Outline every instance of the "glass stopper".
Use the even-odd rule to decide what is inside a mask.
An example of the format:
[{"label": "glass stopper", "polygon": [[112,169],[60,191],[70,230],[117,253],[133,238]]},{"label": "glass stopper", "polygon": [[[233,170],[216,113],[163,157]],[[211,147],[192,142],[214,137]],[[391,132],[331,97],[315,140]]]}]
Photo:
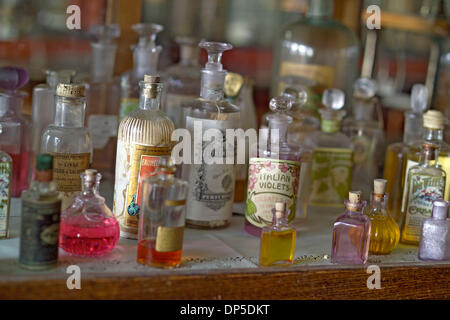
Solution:
[{"label": "glass stopper", "polygon": [[222,69],[221,58],[224,51],[230,50],[233,48],[231,44],[227,43],[215,42],[206,42],[202,41],[198,46],[204,49],[208,52],[208,61],[205,66],[205,69],[210,70],[214,70],[221,71]]},{"label": "glass stopper", "polygon": [[416,84],[412,86],[411,97],[411,107],[414,113],[419,114],[423,113],[427,107],[428,97],[428,89],[422,84]]},{"label": "glass stopper", "polygon": [[154,45],[155,43],[157,34],[163,30],[164,29],[162,25],[156,24],[139,23],[137,24],[132,25],[132,29],[137,33],[138,33],[139,39],[138,46],[141,47],[145,47],[149,45]]},{"label": "glass stopper", "polygon": [[322,104],[326,106],[328,108],[332,110],[339,110],[343,108],[345,101],[345,95],[343,91],[339,89],[334,88],[332,89],[328,89],[323,92],[322,99]]},{"label": "glass stopper", "polygon": [[22,68],[16,67],[0,67],[0,88],[7,90],[14,91],[19,89],[23,87],[29,80],[29,76],[26,70]]},{"label": "glass stopper", "polygon": [[274,112],[284,113],[290,110],[294,101],[291,97],[287,96],[278,96],[280,97],[275,97],[271,99],[269,106],[270,110]]},{"label": "glass stopper", "polygon": [[376,82],[372,79],[368,78],[360,78],[355,82],[354,87],[354,95],[359,98],[365,99],[369,99],[375,96],[377,90],[377,86]]},{"label": "glass stopper", "polygon": [[95,24],[90,27],[89,32],[91,36],[95,37],[96,41],[101,42],[105,42],[107,43],[114,39],[118,38],[120,35],[120,27],[116,24],[106,25],[96,24]]},{"label": "glass stopper", "polygon": [[283,96],[285,96],[289,97],[293,99],[293,103],[298,106],[301,107],[307,102],[307,92],[302,88],[300,88],[296,89],[291,87],[287,87],[283,92]]}]

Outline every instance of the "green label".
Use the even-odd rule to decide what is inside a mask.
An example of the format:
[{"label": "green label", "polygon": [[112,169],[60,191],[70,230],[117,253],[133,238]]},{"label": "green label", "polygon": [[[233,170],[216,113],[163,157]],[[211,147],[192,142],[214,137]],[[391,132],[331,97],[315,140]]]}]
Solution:
[{"label": "green label", "polygon": [[332,133],[336,132],[340,130],[340,121],[334,120],[321,119],[321,130],[324,132],[328,133]]},{"label": "green label", "polygon": [[277,201],[284,201],[289,211],[289,222],[295,218],[297,195],[299,185],[300,167],[301,163],[294,161],[269,159],[265,158],[250,158],[249,163],[249,173],[247,193],[246,214],[246,219],[255,226],[262,228],[266,226],[271,225],[273,216],[272,211]]},{"label": "green label", "polygon": [[135,98],[124,98],[121,100],[120,109],[120,115],[119,122],[127,115],[132,111],[138,109],[139,103],[139,99]]},{"label": "green label", "polygon": [[313,150],[312,163],[310,204],[323,206],[324,205],[338,206],[342,205],[349,192],[352,176],[352,166],[353,152],[351,149],[339,148],[316,148]]},{"label": "green label", "polygon": [[11,182],[12,162],[1,162],[0,165],[0,238],[7,237],[8,233],[8,222],[10,206],[11,190]]}]

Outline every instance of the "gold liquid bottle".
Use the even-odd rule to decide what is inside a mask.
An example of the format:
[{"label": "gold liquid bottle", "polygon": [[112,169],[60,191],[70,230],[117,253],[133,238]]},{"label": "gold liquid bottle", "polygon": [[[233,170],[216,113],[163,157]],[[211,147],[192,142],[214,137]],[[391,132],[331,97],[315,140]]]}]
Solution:
[{"label": "gold liquid bottle", "polygon": [[391,216],[386,207],[388,196],[385,191],[387,181],[383,179],[374,179],[374,191],[371,198],[371,206],[367,215],[371,221],[371,234],[369,250],[370,254],[380,255],[389,254],[398,244],[400,237],[400,230],[395,220]]},{"label": "gold liquid bottle", "polygon": [[260,249],[260,258],[259,262],[261,266],[281,265],[292,264],[295,249],[296,239],[296,230],[288,226],[286,208],[286,203],[282,202],[276,202],[275,207],[272,211],[273,215],[273,222],[272,226],[264,228],[261,234]]},{"label": "gold liquid bottle", "polygon": [[172,148],[171,135],[175,128],[173,122],[159,109],[162,89],[163,85],[159,76],[147,76],[140,82],[141,94],[138,109],[132,111],[119,123],[118,138],[113,212],[120,225],[121,237],[137,239],[138,233],[138,219],[141,203],[141,186],[143,179],[153,175],[159,163],[160,157],[170,155]]}]

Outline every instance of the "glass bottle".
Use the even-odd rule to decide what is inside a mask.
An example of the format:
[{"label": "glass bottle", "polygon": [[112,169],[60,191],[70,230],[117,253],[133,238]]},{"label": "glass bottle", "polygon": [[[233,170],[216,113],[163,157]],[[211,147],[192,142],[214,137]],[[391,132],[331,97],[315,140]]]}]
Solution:
[{"label": "glass bottle", "polygon": [[381,255],[389,254],[398,244],[400,237],[400,230],[395,220],[391,216],[386,207],[388,196],[385,191],[387,181],[383,179],[374,179],[374,191],[371,195],[371,205],[367,215],[371,221],[371,234],[369,252],[370,254]]},{"label": "glass bottle", "polygon": [[420,260],[450,260],[450,221],[447,217],[448,207],[448,203],[441,199],[433,201],[432,217],[424,219],[421,232],[418,256]]},{"label": "glass bottle", "polygon": [[367,78],[360,78],[354,83],[353,116],[343,120],[342,125],[342,132],[350,138],[354,147],[352,187],[368,195],[371,191],[371,182],[378,176],[383,158],[383,151],[382,146],[384,141],[383,122],[382,111],[380,107],[376,96],[377,86],[374,80]]},{"label": "glass bottle", "polygon": [[[186,210],[186,224],[191,227],[202,228],[213,228],[226,227],[231,221],[235,181],[234,164],[227,164],[228,158],[234,159],[234,154],[228,155],[222,152],[223,156],[215,156],[216,150],[211,150],[211,146],[205,143],[200,146],[194,136],[213,128],[215,134],[224,140],[226,129],[234,129],[239,125],[240,109],[224,99],[224,87],[226,72],[223,68],[221,62],[222,53],[233,48],[229,43],[209,42],[202,42],[198,45],[208,51],[208,61],[202,71],[200,97],[191,103],[185,105],[184,109],[186,128],[190,131],[192,139],[193,160],[191,164],[183,165],[183,177],[187,176],[192,186],[188,192]],[[207,157],[201,157],[204,153]]]},{"label": "glass bottle", "polygon": [[56,106],[54,122],[47,127],[43,134],[41,142],[41,152],[50,153],[53,157],[53,177],[62,198],[62,210],[66,209],[73,201],[74,197],[81,189],[81,185],[79,177],[80,173],[89,168],[92,158],[93,147],[88,129],[84,125],[85,104],[84,85],[78,84],[58,84],[55,99]]},{"label": "glass bottle", "polygon": [[82,191],[75,197],[73,203],[66,209],[62,213],[61,217],[59,246],[65,251],[71,254],[81,256],[102,256],[112,251],[118,242],[120,234],[119,226],[111,211],[105,203],[105,199],[99,195],[98,191],[100,182],[102,175],[93,169],[87,169],[81,176]]},{"label": "glass bottle", "polygon": [[319,108],[320,96],[325,89],[334,87],[345,91],[347,96],[351,96],[352,85],[356,79],[358,71],[359,51],[358,39],[352,30],[333,19],[333,0],[309,0],[307,13],[305,18],[289,24],[283,28],[275,46],[274,60],[272,72],[272,96],[278,95],[284,90],[286,83],[282,80],[287,76],[314,79],[317,83],[314,89],[308,92],[308,98],[310,102],[315,102],[315,108]]},{"label": "glass bottle", "polygon": [[35,158],[40,152],[40,148],[42,135],[46,128],[53,122],[55,115],[55,102],[56,88],[59,83],[70,83],[72,78],[75,74],[75,71],[71,70],[46,70],[46,83],[36,85],[33,89],[32,104],[32,119],[31,142],[31,150],[32,154],[31,167],[33,173],[31,177],[34,178],[35,162]]},{"label": "glass bottle", "polygon": [[29,78],[25,69],[12,67],[1,67],[0,73],[0,149],[7,153],[11,156],[13,163],[12,184],[11,197],[19,197],[24,190],[28,188],[29,176],[28,178],[29,168],[29,164],[30,132],[31,128],[30,124],[21,114],[21,110],[26,93],[17,90],[21,88],[28,82]]},{"label": "glass bottle", "polygon": [[166,69],[163,74],[166,84],[165,100],[163,105],[164,107],[164,111],[174,123],[176,128],[180,128],[183,122],[182,120],[183,114],[181,106],[184,103],[193,101],[197,96],[200,89],[200,80],[201,70],[199,62],[199,53],[198,40],[194,38],[184,37],[177,37],[176,42],[180,48],[180,59],[179,63],[171,66]]},{"label": "glass bottle", "polygon": [[331,260],[332,263],[347,264],[364,264],[367,262],[371,235],[371,221],[363,212],[366,202],[361,200],[361,192],[357,191],[351,191],[349,194],[349,198],[345,200],[346,211],[334,221],[333,230]]},{"label": "glass bottle", "polygon": [[142,210],[139,219],[139,238],[138,245],[137,262],[141,264],[162,267],[178,267],[181,263],[183,238],[185,222],[185,206],[189,183],[174,177],[176,169],[170,157],[161,157],[156,175],[145,179],[143,183],[143,189]]},{"label": "glass bottle", "polygon": [[288,223],[288,214],[286,212],[286,203],[282,202],[276,202],[275,206],[272,210],[273,216],[272,225],[270,226],[264,227],[261,233],[259,262],[260,266],[283,265],[288,265],[292,264],[294,256],[296,241],[296,230],[290,227]]},{"label": "glass bottle", "polygon": [[424,219],[431,216],[433,201],[442,198],[444,194],[446,182],[446,173],[439,164],[434,161],[437,157],[438,151],[438,146],[425,141],[422,145],[422,150],[420,157],[419,164],[411,167],[408,171],[405,187],[406,193],[406,202],[405,209],[402,213],[403,217],[400,242],[407,244],[418,245],[419,243],[422,224]]},{"label": "glass bottle", "polygon": [[304,145],[312,151],[310,189],[309,204],[315,206],[325,206],[340,207],[350,189],[352,179],[353,157],[353,146],[349,137],[340,132],[341,120],[345,113],[342,109],[345,97],[343,91],[336,89],[327,89],[322,96],[322,103],[327,107],[320,110],[321,116],[321,131],[317,131],[310,134],[304,141]]},{"label": "glass bottle", "polygon": [[9,221],[10,207],[11,195],[13,163],[12,164],[12,159],[9,154],[0,150],[0,239],[8,238],[9,230]]},{"label": "glass bottle", "polygon": [[163,48],[155,43],[157,34],[163,30],[163,26],[156,24],[150,24],[140,23],[132,25],[132,29],[139,34],[139,40],[136,46],[132,46],[133,54],[133,69],[125,72],[121,77],[120,82],[121,89],[120,98],[121,100],[120,105],[119,122],[132,111],[137,109],[139,105],[140,89],[140,83],[144,78],[145,75],[156,74],[160,54]]},{"label": "glass bottle", "polygon": [[276,113],[269,118],[269,137],[270,145],[265,145],[260,138],[258,149],[258,155],[251,154],[249,161],[249,173],[247,193],[246,213],[245,230],[249,233],[256,236],[260,236],[262,228],[270,225],[272,221],[272,214],[271,209],[274,201],[284,201],[289,211],[288,221],[291,222],[295,218],[300,172],[302,157],[302,150],[299,146],[288,144],[287,139],[287,129],[293,118],[286,113],[291,109],[293,100],[285,96],[281,96],[272,99],[270,103],[270,109]]},{"label": "glass bottle", "polygon": [[172,145],[171,136],[175,128],[173,123],[160,109],[160,104],[163,85],[159,76],[145,75],[144,80],[140,82],[141,92],[139,103],[139,108],[129,113],[119,124],[116,163],[113,212],[120,225],[120,234],[123,238],[138,239],[138,219],[141,203],[141,185],[144,178],[154,174],[161,156],[171,155]]},{"label": "glass bottle", "polygon": [[406,166],[406,157],[408,150],[415,142],[420,140],[423,134],[423,112],[426,108],[427,104],[427,90],[425,86],[421,84],[415,84],[412,89],[411,96],[411,111],[405,112],[403,141],[391,144],[387,147],[386,151],[383,177],[387,180],[386,187],[386,191],[389,195],[387,205],[387,209],[395,220],[399,226],[402,220],[401,210],[402,204],[403,189],[405,181],[403,173]]},{"label": "glass bottle", "polygon": [[57,185],[53,179],[53,159],[51,155],[47,154],[41,154],[36,157],[36,170],[35,179],[32,181],[30,189],[22,193],[22,211],[20,241],[19,261],[19,265],[27,269],[48,269],[56,266],[58,257],[58,242],[60,227],[61,201],[58,195],[57,189]]}]

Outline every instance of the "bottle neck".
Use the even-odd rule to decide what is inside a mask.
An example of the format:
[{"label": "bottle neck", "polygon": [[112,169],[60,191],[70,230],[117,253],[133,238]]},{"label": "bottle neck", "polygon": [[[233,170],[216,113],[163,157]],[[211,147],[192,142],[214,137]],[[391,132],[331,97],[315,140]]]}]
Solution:
[{"label": "bottle neck", "polygon": [[144,84],[141,88],[140,98],[139,103],[139,108],[143,110],[159,110],[160,108],[162,88],[163,87],[162,83],[158,83],[154,84]]},{"label": "bottle neck", "polygon": [[443,141],[443,135],[444,133],[443,128],[439,129],[429,128],[425,127],[424,130],[423,138],[428,141]]},{"label": "bottle neck", "polygon": [[372,116],[374,112],[374,107],[375,105],[372,99],[367,99],[355,98],[354,101],[354,116],[355,120],[361,121],[364,120],[369,121],[367,120],[372,120]]},{"label": "bottle neck", "polygon": [[280,228],[288,225],[286,220],[285,213],[283,212],[273,210],[272,226],[275,228]]},{"label": "bottle neck", "polygon": [[321,130],[326,133],[334,133],[340,131],[341,126],[341,122],[340,120],[332,119],[333,120],[327,119],[322,119],[321,122]]},{"label": "bottle neck", "polygon": [[333,0],[309,0],[308,3],[308,7],[306,15],[307,17],[316,18],[331,18],[333,15]]},{"label": "bottle neck", "polygon": [[91,74],[93,82],[107,82],[111,80],[114,72],[115,57],[117,46],[111,43],[98,42],[98,43],[91,43],[92,53],[92,57]]},{"label": "bottle neck", "polygon": [[362,201],[358,203],[351,203],[347,200],[345,200],[346,214],[351,215],[358,215],[363,214],[363,211],[366,205],[366,201]]},{"label": "bottle neck", "polygon": [[0,96],[0,117],[5,115],[8,114],[20,114],[23,102],[23,97],[12,94],[7,94],[1,93]]},{"label": "bottle neck", "polygon": [[199,65],[198,60],[198,48],[191,45],[181,45],[180,50],[180,60],[179,64],[183,65],[184,66],[195,66]]},{"label": "bottle neck", "polygon": [[100,180],[96,180],[94,181],[83,181],[82,184],[82,194],[84,195],[93,194],[97,194],[98,192]]},{"label": "bottle neck", "polygon": [[35,177],[35,181],[42,182],[51,182],[53,177],[53,173],[52,169],[48,170],[36,170]]},{"label": "bottle neck", "polygon": [[201,90],[200,95],[203,99],[215,101],[219,101],[223,100],[224,96],[224,87],[226,72],[222,70],[223,71],[214,71],[203,69],[201,79]]},{"label": "bottle neck", "polygon": [[160,46],[152,47],[138,47],[140,46],[134,48],[133,55],[133,73],[136,79],[143,79],[146,74],[157,74],[157,67],[160,53],[162,49]]},{"label": "bottle neck", "polygon": [[[287,142],[288,128],[291,121],[288,120],[284,121],[278,121],[276,119],[272,120],[269,120],[269,126],[270,142],[273,143],[278,143],[278,142],[282,143]],[[276,136],[271,133],[273,129],[278,131],[278,140]],[[278,115],[274,117],[280,117],[283,115]]]},{"label": "bottle neck", "polygon": [[410,145],[422,139],[423,135],[423,118],[422,114],[418,114],[411,112],[406,112],[405,115],[404,131],[403,136],[403,141],[405,145]]},{"label": "bottle neck", "polygon": [[56,96],[56,102],[55,119],[54,123],[56,126],[67,127],[84,127],[85,106],[86,106],[84,97],[75,98],[71,98],[59,96]]},{"label": "bottle neck", "polygon": [[387,196],[386,194],[380,194],[372,193],[371,200],[371,208],[376,210],[377,211],[385,211],[386,208]]}]

